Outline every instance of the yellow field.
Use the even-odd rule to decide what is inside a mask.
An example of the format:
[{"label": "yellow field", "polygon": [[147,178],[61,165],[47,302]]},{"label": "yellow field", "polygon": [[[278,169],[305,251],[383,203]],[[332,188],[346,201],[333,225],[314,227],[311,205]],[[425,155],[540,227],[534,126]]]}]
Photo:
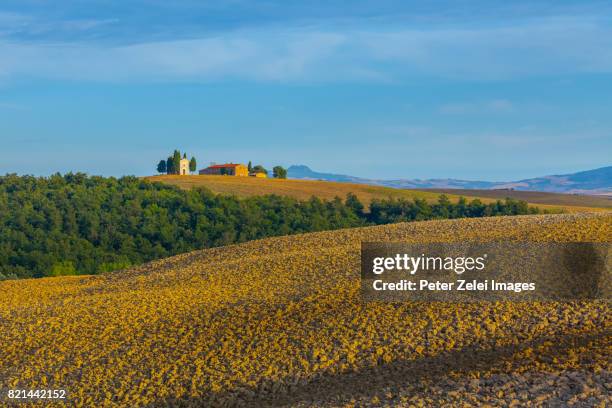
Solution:
[{"label": "yellow field", "polygon": [[[242,197],[257,195],[274,194],[293,197],[299,199],[306,200],[313,196],[330,200],[337,196],[343,198],[350,192],[358,196],[361,201],[367,204],[374,198],[422,198],[434,201],[439,197],[439,193],[410,190],[405,190],[359,184],[330,182],[324,181],[287,179],[283,180],[271,178],[240,177],[195,175],[191,176],[163,175],[147,177],[148,180],[161,182],[178,186],[187,189],[199,186],[204,186],[216,193],[236,195]],[[454,200],[459,196],[448,195]]]},{"label": "yellow field", "polygon": [[[293,197],[304,200],[314,196],[324,199],[332,199],[336,197],[345,198],[349,192],[354,194],[367,206],[372,199],[400,198],[409,199],[420,198],[432,202],[436,201],[441,193],[418,190],[411,190],[361,184],[308,180],[296,180],[292,179],[282,180],[270,178],[265,179],[249,177],[211,176],[197,175],[189,176],[167,175],[145,177],[149,181],[166,183],[186,189],[201,186],[206,187],[215,193],[235,195],[241,197],[257,195],[274,194]],[[554,211],[561,210],[568,212],[582,212],[599,211],[603,209],[586,206],[567,205],[561,201],[559,204],[533,204],[537,207]],[[493,198],[470,196],[464,196],[470,200],[478,197],[483,203],[489,203],[497,200]],[[446,194],[451,201],[456,201],[460,195]]]},{"label": "yellow field", "polygon": [[431,303],[362,303],[359,294],[359,247],[361,240],[420,242],[467,240],[609,241],[612,229],[612,217],[609,213],[506,217],[419,222],[280,237],[184,254],[131,269],[103,275],[0,282],[0,389],[67,389],[69,406],[101,407],[106,406],[428,406],[445,405],[538,406],[579,404],[604,407],[609,395],[604,382],[610,382],[611,328],[612,316],[607,302],[453,304]]}]

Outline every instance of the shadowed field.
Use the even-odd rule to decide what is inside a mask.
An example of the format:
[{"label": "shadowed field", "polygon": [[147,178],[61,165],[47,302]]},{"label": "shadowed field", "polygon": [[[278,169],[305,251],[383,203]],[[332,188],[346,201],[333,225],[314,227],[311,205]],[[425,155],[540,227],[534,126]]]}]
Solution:
[{"label": "shadowed field", "polygon": [[612,197],[608,196],[599,196],[583,195],[565,194],[542,192],[507,190],[484,190],[462,189],[423,189],[418,191],[439,193],[461,195],[470,195],[494,199],[503,199],[507,197],[527,201],[528,203],[581,207],[592,207],[612,209]]},{"label": "shadowed field", "polygon": [[599,213],[505,217],[417,222],[280,237],[183,254],[120,272],[94,276],[79,276],[0,282],[0,389],[66,388],[69,406],[300,406],[458,406],[469,405],[604,406],[609,393],[612,314],[606,301],[555,303],[364,303],[359,296],[359,250],[361,241],[420,242],[484,241],[608,242],[612,228],[612,215]]},{"label": "shadowed field", "polygon": [[[425,199],[429,202],[435,202],[441,193],[433,191],[398,189],[388,187],[324,181],[286,179],[288,180],[268,179],[261,179],[250,177],[211,176],[194,175],[190,176],[165,175],[145,177],[149,180],[170,184],[186,189],[203,186],[216,193],[231,194],[241,197],[256,195],[274,194],[293,197],[299,199],[305,200],[313,196],[328,200],[337,197],[343,198],[349,193],[353,193],[367,206],[373,199],[400,198],[411,200],[415,198]],[[592,207],[577,200],[567,203],[550,200],[550,202],[537,204],[539,208],[555,211],[562,210],[566,212],[581,212],[598,210],[597,206]],[[451,201],[455,201],[462,195],[469,200],[478,198],[486,204],[507,197],[502,195],[493,197],[481,196],[473,192],[467,190],[456,193],[450,191],[446,194]]]}]

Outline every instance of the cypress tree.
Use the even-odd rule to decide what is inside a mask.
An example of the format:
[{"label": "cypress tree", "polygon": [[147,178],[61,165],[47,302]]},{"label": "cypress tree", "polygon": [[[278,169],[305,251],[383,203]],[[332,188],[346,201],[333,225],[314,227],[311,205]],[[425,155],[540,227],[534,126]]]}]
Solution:
[{"label": "cypress tree", "polygon": [[180,170],[180,165],[181,155],[179,150],[175,150],[173,156],[173,164],[174,162],[173,170],[173,174],[179,174]]},{"label": "cypress tree", "polygon": [[167,163],[166,168],[167,175],[168,174],[174,174],[175,170],[174,161],[173,157],[168,157],[166,163]]},{"label": "cypress tree", "polygon": [[160,161],[157,166],[157,169],[158,173],[164,173],[166,172],[166,168],[167,164],[165,160],[160,160]]}]

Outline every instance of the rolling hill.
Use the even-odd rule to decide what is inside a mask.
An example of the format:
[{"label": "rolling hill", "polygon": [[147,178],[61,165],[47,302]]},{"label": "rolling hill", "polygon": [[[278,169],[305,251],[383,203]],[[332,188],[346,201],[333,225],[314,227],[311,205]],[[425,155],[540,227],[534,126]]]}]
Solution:
[{"label": "rolling hill", "polygon": [[101,275],[0,282],[0,389],[66,389],[68,406],[162,407],[171,406],[396,406],[531,405],[535,406],[604,405],[609,395],[612,312],[609,303],[602,301],[559,303],[504,302],[459,304],[445,303],[389,303],[361,301],[359,293],[359,250],[361,241],[420,242],[484,241],[499,240],[512,241],[607,242],[612,224],[611,214],[568,214],[418,222],[279,237],[184,254],[120,272]]},{"label": "rolling hill", "polygon": [[567,194],[542,192],[498,189],[491,190],[469,189],[425,189],[424,191],[439,193],[461,195],[474,195],[491,199],[502,199],[509,197],[519,200],[526,201],[535,205],[541,204],[550,205],[573,206],[582,206],[609,209],[612,209],[612,196],[603,196]]},{"label": "rolling hill", "polygon": [[596,194],[608,195],[612,194],[612,166],[569,174],[553,175],[507,182],[475,181],[453,179],[449,178],[441,179],[400,179],[390,180],[361,178],[347,175],[317,172],[304,165],[289,166],[288,173],[289,178],[334,181],[385,186],[397,188],[418,189],[475,189],[479,190],[494,189],[511,189],[523,191],[533,191],[575,194]]},{"label": "rolling hill", "polygon": [[[335,182],[329,182],[313,180],[282,180],[270,178],[265,179],[250,177],[233,177],[196,175],[190,176],[168,175],[145,177],[150,181],[156,181],[174,185],[187,189],[199,186],[205,186],[215,193],[226,194],[232,194],[243,197],[255,195],[274,194],[293,197],[298,199],[307,200],[313,195],[323,199],[332,199],[337,196],[343,198],[350,192],[354,193],[365,205],[375,198],[423,198],[433,202],[438,199],[439,193],[420,191],[396,189],[387,187]],[[450,195],[450,199],[456,199],[460,196]]]},{"label": "rolling hill", "polygon": [[[205,187],[216,193],[225,194],[230,194],[242,197],[257,195],[274,194],[305,200],[313,196],[325,199],[332,199],[337,196],[343,198],[350,192],[354,194],[366,205],[373,199],[400,198],[411,200],[415,198],[421,198],[431,202],[436,201],[441,193],[432,191],[420,190],[414,190],[345,182],[336,182],[316,180],[303,180],[293,179],[281,180],[269,178],[265,179],[249,177],[209,176],[199,175],[185,176],[175,175],[146,176],[148,181],[166,183],[186,189],[201,186]],[[543,209],[556,210],[562,210],[568,212],[578,212],[598,210],[602,208],[612,208],[607,199],[603,198],[595,203],[591,200],[578,196],[569,196],[558,194],[559,200],[550,199],[545,202],[537,201],[532,203]],[[480,196],[476,194],[464,194],[446,194],[451,201],[456,201],[461,195],[469,199],[479,198],[486,203],[507,197],[498,195],[494,197]],[[573,197],[570,201],[566,197]]]}]

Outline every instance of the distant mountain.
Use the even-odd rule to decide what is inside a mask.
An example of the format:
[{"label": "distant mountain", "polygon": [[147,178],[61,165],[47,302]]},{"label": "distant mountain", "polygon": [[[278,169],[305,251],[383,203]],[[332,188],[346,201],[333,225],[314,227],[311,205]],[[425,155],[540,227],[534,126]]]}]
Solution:
[{"label": "distant mountain", "polygon": [[397,179],[391,180],[359,178],[354,176],[329,173],[316,172],[304,165],[295,165],[288,168],[288,177],[296,179],[306,179],[378,185],[390,187],[412,189],[416,188],[461,189],[509,189],[525,191],[534,191],[581,194],[601,194],[612,195],[612,166],[570,174],[545,176],[536,178],[507,182],[473,181],[454,179]]},{"label": "distant mountain", "polygon": [[504,183],[500,184],[495,188],[511,188],[517,190],[534,191],[557,192],[585,194],[612,194],[612,166],[602,168],[574,173],[573,174],[553,175],[530,179],[521,180],[516,182]]},{"label": "distant mountain", "polygon": [[349,182],[367,184],[371,184],[367,182],[374,180],[365,179],[352,176],[338,174],[326,173],[317,172],[312,170],[306,165],[293,165],[288,168],[288,177],[296,179],[304,179],[321,180],[343,182]]}]

